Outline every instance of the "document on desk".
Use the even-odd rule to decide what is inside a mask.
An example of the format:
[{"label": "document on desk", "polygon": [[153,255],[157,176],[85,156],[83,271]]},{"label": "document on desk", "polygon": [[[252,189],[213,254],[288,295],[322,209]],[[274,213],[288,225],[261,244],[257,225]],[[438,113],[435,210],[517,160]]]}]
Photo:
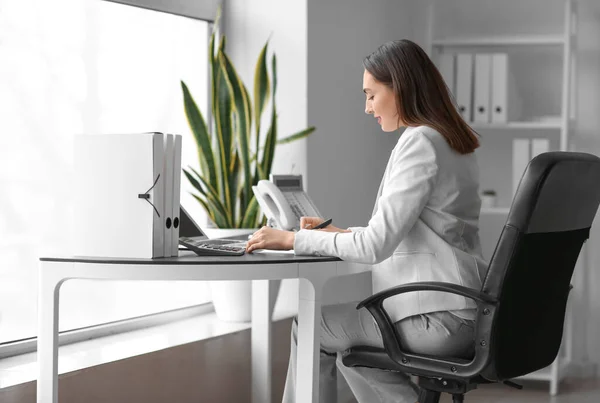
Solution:
[{"label": "document on desk", "polygon": [[173,160],[174,164],[173,173],[173,187],[172,191],[173,199],[172,205],[173,209],[172,216],[173,221],[171,230],[172,230],[171,256],[178,256],[179,237],[180,213],[181,178],[182,152],[182,135],[174,135],[174,151],[173,149],[174,156]]},{"label": "document on desk", "polygon": [[74,207],[72,239],[72,253],[77,256],[89,256],[123,258],[155,258],[164,256],[164,234],[162,221],[165,214],[164,203],[164,137],[162,133],[137,133],[135,134],[101,134],[76,136],[74,146],[74,178],[72,190],[74,201]]},{"label": "document on desk", "polygon": [[172,232],[173,220],[172,216],[173,210],[173,193],[174,171],[174,136],[171,134],[164,134],[164,142],[165,152],[163,174],[165,187],[164,198],[164,202],[165,212],[162,218],[162,223],[164,238],[164,242],[163,257],[170,257],[172,249]]}]

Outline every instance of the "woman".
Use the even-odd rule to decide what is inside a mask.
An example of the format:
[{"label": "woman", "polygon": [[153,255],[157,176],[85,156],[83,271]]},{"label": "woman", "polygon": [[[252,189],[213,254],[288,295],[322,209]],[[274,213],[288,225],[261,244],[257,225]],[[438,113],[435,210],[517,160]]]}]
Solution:
[{"label": "woman", "polygon": [[[374,115],[384,132],[390,132],[406,126],[392,152],[382,180],[373,214],[366,227],[337,228],[331,225],[321,230],[308,230],[323,220],[317,217],[302,217],[301,230],[295,233],[264,227],[255,233],[246,246],[248,252],[258,249],[294,249],[295,253],[337,256],[347,261],[372,264],[373,291],[377,292],[401,284],[419,281],[444,281],[479,289],[488,264],[482,259],[478,231],[480,200],[478,193],[478,167],[474,151],[479,145],[476,133],[468,126],[457,112],[441,75],[424,51],[410,40],[388,41],[364,60],[363,88],[366,95],[366,113]],[[322,402],[336,402],[336,363],[359,402],[416,402],[418,389],[405,374],[366,368],[345,368],[341,362],[341,352],[354,345],[384,346],[379,331],[368,311],[355,309],[355,303],[323,307],[321,323],[321,368],[320,393]],[[475,305],[473,301],[453,294],[437,292],[413,292],[390,298],[384,304],[408,352],[454,357],[469,357],[473,352]],[[285,403],[294,401],[296,345],[296,325],[295,321],[292,331],[292,350],[284,397]]]}]

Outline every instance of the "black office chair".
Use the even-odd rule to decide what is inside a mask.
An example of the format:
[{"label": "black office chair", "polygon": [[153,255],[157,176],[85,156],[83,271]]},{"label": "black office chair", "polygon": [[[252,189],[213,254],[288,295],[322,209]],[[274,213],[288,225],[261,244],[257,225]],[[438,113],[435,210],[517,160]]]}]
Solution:
[{"label": "black office chair", "polygon": [[[582,246],[587,238],[600,201],[600,158],[589,154],[569,152],[548,152],[535,157],[528,165],[523,175],[492,258],[481,290],[470,289],[459,285],[439,282],[423,282],[401,285],[378,293],[362,301],[356,308],[366,307],[375,319],[382,333],[385,350],[368,347],[353,347],[343,354],[343,365],[370,367],[404,372],[418,376],[421,392],[418,403],[438,403],[442,392],[453,394],[453,402],[463,402],[465,393],[483,383],[503,382],[510,386],[522,388],[509,380],[549,366],[557,356],[562,339],[564,319],[572,274]],[[402,343],[382,305],[385,299],[399,293],[428,290],[458,294],[475,300],[478,305],[475,334],[475,356],[470,360],[412,354],[404,351]]]}]

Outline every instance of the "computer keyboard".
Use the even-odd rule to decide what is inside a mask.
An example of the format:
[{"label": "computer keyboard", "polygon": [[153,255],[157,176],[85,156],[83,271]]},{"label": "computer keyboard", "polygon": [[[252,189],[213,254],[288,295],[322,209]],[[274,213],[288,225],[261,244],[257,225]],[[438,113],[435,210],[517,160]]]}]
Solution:
[{"label": "computer keyboard", "polygon": [[206,256],[212,255],[235,256],[239,256],[245,254],[245,247],[241,246],[234,246],[226,244],[211,243],[210,241],[198,241],[183,237],[181,237],[179,241],[180,243],[196,253],[196,254]]}]

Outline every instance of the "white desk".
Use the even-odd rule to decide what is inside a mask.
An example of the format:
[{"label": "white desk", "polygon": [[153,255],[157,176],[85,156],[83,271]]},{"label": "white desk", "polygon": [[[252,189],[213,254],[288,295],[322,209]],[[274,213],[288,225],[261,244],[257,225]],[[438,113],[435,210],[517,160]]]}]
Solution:
[{"label": "white desk", "polygon": [[188,252],[180,252],[179,258],[149,259],[66,258],[40,258],[40,268],[38,304],[38,352],[39,374],[37,385],[37,403],[58,403],[58,348],[59,290],[64,281],[71,279],[139,280],[253,280],[251,361],[252,375],[252,402],[257,403],[271,403],[271,321],[270,280],[298,278],[309,281],[300,281],[298,323],[298,349],[296,402],[318,402],[320,318],[323,286],[330,278],[366,270],[365,266],[348,264],[336,258],[328,257],[299,256],[279,254],[249,254],[239,257],[200,257]]}]

